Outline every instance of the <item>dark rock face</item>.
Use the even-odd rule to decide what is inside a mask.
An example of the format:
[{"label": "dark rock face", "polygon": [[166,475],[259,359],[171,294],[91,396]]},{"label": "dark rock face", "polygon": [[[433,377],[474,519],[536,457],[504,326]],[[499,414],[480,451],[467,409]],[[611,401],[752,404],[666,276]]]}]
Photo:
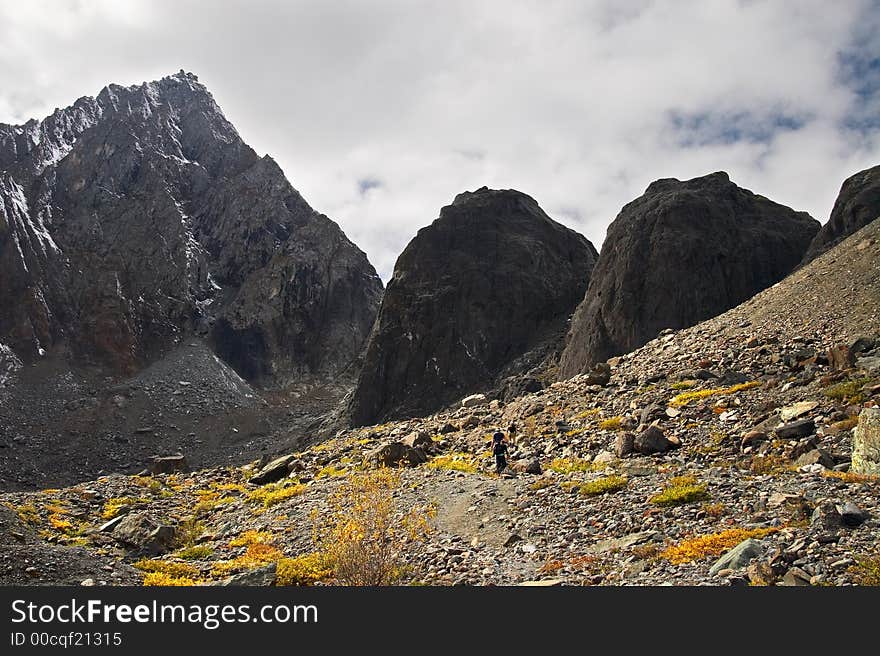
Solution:
[{"label": "dark rock face", "polygon": [[857,173],[844,181],[827,223],[823,225],[813,240],[803,260],[803,265],[808,263],[863,227],[880,217],[880,165]]},{"label": "dark rock face", "polygon": [[106,365],[119,372],[137,370],[188,333],[210,338],[217,353],[251,381],[279,385],[300,375],[334,373],[348,366],[358,355],[375,317],[383,285],[364,255],[330,219],[314,211],[285,178],[277,164],[267,156],[261,158],[243,142],[196,76],[182,72],[161,80],[127,88],[110,84],[95,98],[85,98],[41,121],[32,120],[22,126],[0,125],[0,335],[0,340],[27,362],[48,351]]},{"label": "dark rock face", "polygon": [[560,378],[568,378],[588,370],[593,364],[638,348],[667,328],[680,329],[719,314],[782,279],[798,264],[820,224],[805,213],[797,212],[735,185],[723,171],[686,181],[666,179],[653,182],[642,196],[626,205],[610,226],[583,302],[575,313],[560,364]]},{"label": "dark rock face", "polygon": [[513,190],[491,190],[484,188],[458,195],[431,225],[420,230],[399,257],[366,351],[364,365],[348,409],[353,425],[371,424],[382,419],[427,414],[471,393],[489,388],[503,370],[529,350],[560,335],[584,291],[597,256],[594,247],[581,235],[551,220],[531,197]]}]

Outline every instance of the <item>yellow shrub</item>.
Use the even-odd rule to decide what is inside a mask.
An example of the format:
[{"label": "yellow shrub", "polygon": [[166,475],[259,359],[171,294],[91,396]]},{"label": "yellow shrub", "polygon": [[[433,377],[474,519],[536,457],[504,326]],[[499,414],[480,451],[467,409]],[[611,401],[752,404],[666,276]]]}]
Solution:
[{"label": "yellow shrub", "polygon": [[218,491],[225,492],[234,492],[238,493],[243,494],[247,493],[247,488],[243,484],[231,482],[232,483],[215,483],[210,484],[212,488]]},{"label": "yellow shrub", "polygon": [[114,497],[107,500],[104,505],[102,513],[102,517],[108,520],[117,516],[123,507],[132,506],[141,503],[150,503],[150,500],[142,497],[134,497],[126,496],[124,497]]},{"label": "yellow shrub", "polygon": [[59,513],[53,513],[49,515],[48,520],[49,525],[54,529],[65,533],[71,531],[73,528],[73,524]]},{"label": "yellow shrub", "polygon": [[248,547],[255,544],[272,544],[275,540],[274,536],[269,532],[253,530],[247,530],[231,540],[228,545],[230,548],[243,547]]},{"label": "yellow shrub", "polygon": [[389,585],[399,580],[404,574],[404,556],[416,544],[426,539],[431,531],[430,521],[434,511],[429,508],[410,507],[404,511],[397,508],[398,501],[394,494],[400,485],[400,471],[384,468],[350,476],[342,486],[329,497],[330,511],[324,514],[312,514],[316,521],[315,538],[320,550],[335,566],[335,577],[344,585]]},{"label": "yellow shrub", "polygon": [[827,470],[822,472],[822,476],[828,478],[833,478],[848,483],[854,484],[873,483],[880,482],[880,477],[852,472],[827,471]]},{"label": "yellow shrub", "polygon": [[316,477],[317,479],[328,477],[334,478],[337,477],[342,477],[348,474],[348,470],[342,468],[338,468],[332,465],[328,465],[323,467],[317,472]]},{"label": "yellow shrub", "polygon": [[587,496],[593,496],[618,491],[626,487],[628,480],[625,476],[613,475],[584,483],[580,487],[580,494]]},{"label": "yellow shrub", "polygon": [[32,504],[25,504],[18,506],[11,506],[16,512],[20,520],[24,523],[31,526],[36,526],[42,523],[42,518],[37,508]]},{"label": "yellow shrub", "polygon": [[537,491],[553,485],[553,481],[549,478],[543,477],[537,480],[529,485],[529,489],[533,491]]},{"label": "yellow shrub", "polygon": [[265,566],[272,562],[277,562],[283,557],[283,553],[273,545],[262,543],[254,543],[249,546],[244,554],[231,560],[216,562],[211,569],[211,575],[216,576],[224,576]]},{"label": "yellow shrub", "polygon": [[193,586],[197,585],[202,581],[185,577],[175,577],[162,572],[152,572],[145,575],[143,582],[143,586],[162,586],[166,587],[173,586],[179,587],[186,586]]},{"label": "yellow shrub", "polygon": [[676,396],[670,401],[669,405],[673,407],[679,407],[684,406],[692,401],[701,399],[716,395],[729,394],[761,386],[761,382],[755,381],[751,382],[744,383],[724,388],[700,390],[685,392]]},{"label": "yellow shrub", "polygon": [[716,557],[748,538],[761,538],[778,531],[775,527],[751,529],[736,528],[717,533],[698,536],[681,542],[677,545],[668,548],[660,555],[674,564],[683,564],[711,556]]},{"label": "yellow shrub", "polygon": [[295,481],[285,480],[277,483],[267,484],[252,491],[248,492],[247,498],[254,503],[260,504],[265,508],[269,507],[292,497],[302,495],[306,490],[306,486]]},{"label": "yellow shrub", "polygon": [[575,457],[570,458],[555,458],[547,465],[547,469],[549,469],[560,474],[569,474],[577,472],[582,472],[593,471],[594,465],[588,460]]},{"label": "yellow shrub", "polygon": [[672,384],[670,387],[674,390],[681,390],[690,389],[694,387],[698,384],[698,380],[684,380]]},{"label": "yellow shrub", "polygon": [[600,430],[619,430],[622,425],[622,417],[618,416],[616,416],[600,421],[599,426]]},{"label": "yellow shrub", "polygon": [[188,563],[183,563],[171,561],[152,559],[143,559],[136,562],[133,566],[143,572],[148,573],[159,573],[174,577],[182,577],[194,579],[199,577],[199,570]]},{"label": "yellow shrub", "polygon": [[195,546],[186,547],[176,551],[174,555],[179,558],[186,560],[201,560],[209,558],[213,554],[213,550],[210,546],[204,545],[193,545]]},{"label": "yellow shrub", "polygon": [[452,453],[435,456],[427,463],[427,467],[433,469],[440,469],[458,471],[469,473],[475,473],[478,469],[476,461],[470,454],[462,452],[450,452]]},{"label": "yellow shrub", "polygon": [[662,506],[668,506],[679,505],[707,499],[708,497],[705,484],[698,483],[694,477],[690,476],[680,476],[671,478],[665,489],[649,498],[649,502]]},{"label": "yellow shrub", "polygon": [[277,562],[276,579],[276,586],[290,586],[294,585],[301,586],[311,585],[319,581],[325,580],[332,576],[334,569],[333,564],[327,554],[314,552],[291,558],[282,558]]}]

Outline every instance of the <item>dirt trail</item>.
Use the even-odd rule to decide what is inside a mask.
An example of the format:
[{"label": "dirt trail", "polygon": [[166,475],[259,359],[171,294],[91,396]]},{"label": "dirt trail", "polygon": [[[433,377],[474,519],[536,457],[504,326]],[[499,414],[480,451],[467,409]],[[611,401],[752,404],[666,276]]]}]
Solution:
[{"label": "dirt trail", "polygon": [[502,563],[496,562],[495,566],[502,580],[521,580],[533,577],[538,564],[522,548],[529,543],[524,540],[518,540],[505,547],[505,544],[514,532],[513,521],[517,512],[514,502],[517,497],[516,480],[507,478],[491,478],[481,475],[465,474],[454,478],[428,481],[419,491],[429,500],[444,500],[437,504],[436,526],[439,532],[457,536],[473,547],[495,549],[504,548],[514,557],[508,558]]}]

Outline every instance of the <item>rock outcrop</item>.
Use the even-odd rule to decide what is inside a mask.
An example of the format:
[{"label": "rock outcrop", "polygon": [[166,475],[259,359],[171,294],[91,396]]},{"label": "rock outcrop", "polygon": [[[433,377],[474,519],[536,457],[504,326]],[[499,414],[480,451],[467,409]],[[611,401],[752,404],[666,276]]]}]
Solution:
[{"label": "rock outcrop", "polygon": [[829,220],[822,227],[813,240],[803,260],[805,265],[863,227],[880,217],[880,166],[876,166],[857,173],[845,180],[833,207]]},{"label": "rock outcrop", "polygon": [[680,329],[719,314],[779,281],[797,266],[820,224],[804,212],[797,212],[735,185],[723,171],[690,180],[663,179],[653,182],[642,196],[626,205],[608,228],[607,236],[584,299],[575,313],[560,364],[560,378],[567,378],[588,370],[592,365],[641,346],[665,329]]},{"label": "rock outcrop", "polygon": [[158,81],[130,87],[109,85],[95,98],[86,97],[40,121],[32,120],[20,126],[0,124],[0,308],[0,339],[27,363],[48,352],[104,365],[117,372],[136,371],[190,333],[210,339],[217,353],[250,381],[279,385],[303,375],[341,372],[359,355],[375,317],[383,285],[364,255],[331,220],[313,210],[287,180],[270,156],[259,157],[241,138],[195,75],[181,72]]},{"label": "rock outcrop", "polygon": [[491,190],[484,188],[458,195],[431,225],[420,230],[399,257],[367,347],[364,365],[348,407],[350,422],[359,426],[385,419],[429,413],[471,393],[489,388],[508,365],[539,345],[558,339],[584,291],[598,254],[586,238],[550,219],[532,198],[515,190]]}]

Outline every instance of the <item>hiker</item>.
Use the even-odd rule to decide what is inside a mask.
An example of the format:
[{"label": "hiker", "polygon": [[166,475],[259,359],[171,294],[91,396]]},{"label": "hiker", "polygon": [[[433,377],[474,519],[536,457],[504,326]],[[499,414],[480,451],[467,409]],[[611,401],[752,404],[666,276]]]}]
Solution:
[{"label": "hiker", "polygon": [[495,459],[496,467],[496,473],[500,475],[507,465],[506,457],[508,452],[508,446],[504,438],[505,437],[503,433],[499,431],[494,433],[493,438],[492,452]]}]

